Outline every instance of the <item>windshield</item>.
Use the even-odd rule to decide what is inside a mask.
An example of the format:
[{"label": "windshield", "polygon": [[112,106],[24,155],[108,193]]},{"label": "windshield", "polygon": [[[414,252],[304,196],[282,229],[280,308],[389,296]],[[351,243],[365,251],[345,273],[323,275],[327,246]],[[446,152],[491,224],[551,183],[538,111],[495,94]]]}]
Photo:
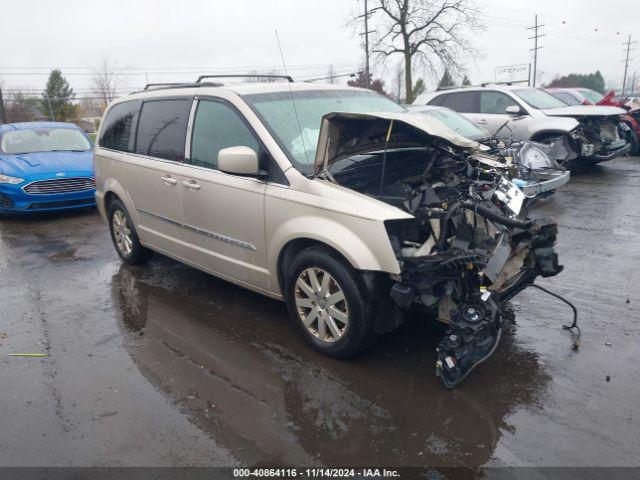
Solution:
[{"label": "windshield", "polygon": [[546,92],[538,89],[530,88],[520,89],[514,90],[514,93],[532,107],[538,109],[550,109],[554,108],[567,107],[566,103]]},{"label": "windshield", "polygon": [[491,134],[486,130],[454,111],[447,108],[436,108],[438,109],[418,110],[418,112],[439,121],[451,130],[471,140],[478,140],[491,137]]},{"label": "windshield", "polygon": [[34,129],[24,129],[8,131],[2,137],[0,145],[0,150],[5,153],[12,154],[21,154],[39,152],[62,151],[87,151],[91,149],[91,143],[81,131],[75,129],[63,128],[36,128]]},{"label": "windshield", "polygon": [[387,98],[375,92],[352,89],[343,90],[319,90],[265,93],[244,95],[245,100],[257,113],[288,156],[295,168],[306,174],[312,174],[322,117],[331,112],[353,112],[357,113],[378,112],[403,112],[405,109]]},{"label": "windshield", "polygon": [[580,93],[590,102],[594,104],[596,104],[604,98],[604,95],[596,91],[588,89],[583,89],[585,90],[580,90]]}]

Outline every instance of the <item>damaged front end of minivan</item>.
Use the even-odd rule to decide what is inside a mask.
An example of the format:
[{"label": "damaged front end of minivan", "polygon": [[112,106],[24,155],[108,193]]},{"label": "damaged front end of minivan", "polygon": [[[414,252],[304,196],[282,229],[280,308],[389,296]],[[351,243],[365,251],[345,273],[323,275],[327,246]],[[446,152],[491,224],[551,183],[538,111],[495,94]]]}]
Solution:
[{"label": "damaged front end of minivan", "polygon": [[324,116],[316,164],[317,173],[329,180],[392,205],[411,214],[412,218],[385,222],[390,241],[400,266],[400,274],[391,276],[388,286],[388,295],[397,309],[408,309],[417,305],[431,309],[449,328],[438,346],[436,371],[447,388],[453,388],[467,376],[473,368],[492,354],[500,339],[503,327],[501,311],[505,302],[533,283],[538,276],[549,277],[562,272],[554,247],[557,231],[556,223],[548,219],[529,219],[524,212],[524,195],[508,178],[508,166],[478,149],[476,143],[457,135],[424,116],[409,113],[395,114],[367,114],[334,113]]}]

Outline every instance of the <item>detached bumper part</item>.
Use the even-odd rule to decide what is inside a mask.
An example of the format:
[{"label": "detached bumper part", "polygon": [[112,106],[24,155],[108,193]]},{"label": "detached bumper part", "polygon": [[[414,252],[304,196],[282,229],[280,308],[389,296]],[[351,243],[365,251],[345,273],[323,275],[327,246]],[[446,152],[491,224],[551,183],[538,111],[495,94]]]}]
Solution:
[{"label": "detached bumper part", "polygon": [[601,153],[593,155],[592,158],[601,161],[606,161],[610,160],[619,156],[625,155],[631,151],[632,147],[632,143],[625,143],[623,147],[618,147],[608,151],[608,153]]},{"label": "detached bumper part", "polygon": [[537,181],[518,179],[514,180],[514,182],[523,192],[528,197],[533,197],[542,193],[552,191],[568,183],[570,176],[570,171],[554,171],[547,174],[548,179]]}]

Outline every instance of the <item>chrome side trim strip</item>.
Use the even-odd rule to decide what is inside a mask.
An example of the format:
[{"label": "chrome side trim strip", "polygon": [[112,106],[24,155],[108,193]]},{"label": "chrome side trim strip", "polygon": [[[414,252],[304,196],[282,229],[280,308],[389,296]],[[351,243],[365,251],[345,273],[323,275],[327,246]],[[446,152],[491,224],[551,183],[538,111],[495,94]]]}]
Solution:
[{"label": "chrome side trim strip", "polygon": [[141,209],[137,209],[137,211],[164,221],[206,236],[243,248],[254,251],[258,250],[255,246],[249,243],[203,229],[187,224],[181,223],[157,214]]}]

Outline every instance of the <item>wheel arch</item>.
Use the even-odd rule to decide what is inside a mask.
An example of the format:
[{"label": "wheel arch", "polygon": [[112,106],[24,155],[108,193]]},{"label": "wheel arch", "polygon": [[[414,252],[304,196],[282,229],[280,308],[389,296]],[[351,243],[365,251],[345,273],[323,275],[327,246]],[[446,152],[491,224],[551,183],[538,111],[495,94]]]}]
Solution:
[{"label": "wheel arch", "polygon": [[542,139],[554,136],[565,136],[569,134],[569,132],[563,130],[553,129],[546,129],[537,132],[532,135],[531,141],[541,141]]},{"label": "wheel arch", "polygon": [[287,269],[297,254],[303,250],[314,247],[322,248],[337,258],[353,268],[355,268],[346,256],[332,246],[324,242],[317,239],[306,237],[298,237],[287,242],[280,251],[277,261],[277,280],[280,291],[284,293],[284,283]]},{"label": "wheel arch", "polygon": [[139,225],[139,218],[138,213],[134,206],[132,199],[124,187],[118,182],[112,178],[106,181],[102,190],[102,200],[99,204],[99,208],[104,211],[104,218],[107,219],[111,202],[115,199],[117,199],[121,201],[125,207],[136,227]]}]

